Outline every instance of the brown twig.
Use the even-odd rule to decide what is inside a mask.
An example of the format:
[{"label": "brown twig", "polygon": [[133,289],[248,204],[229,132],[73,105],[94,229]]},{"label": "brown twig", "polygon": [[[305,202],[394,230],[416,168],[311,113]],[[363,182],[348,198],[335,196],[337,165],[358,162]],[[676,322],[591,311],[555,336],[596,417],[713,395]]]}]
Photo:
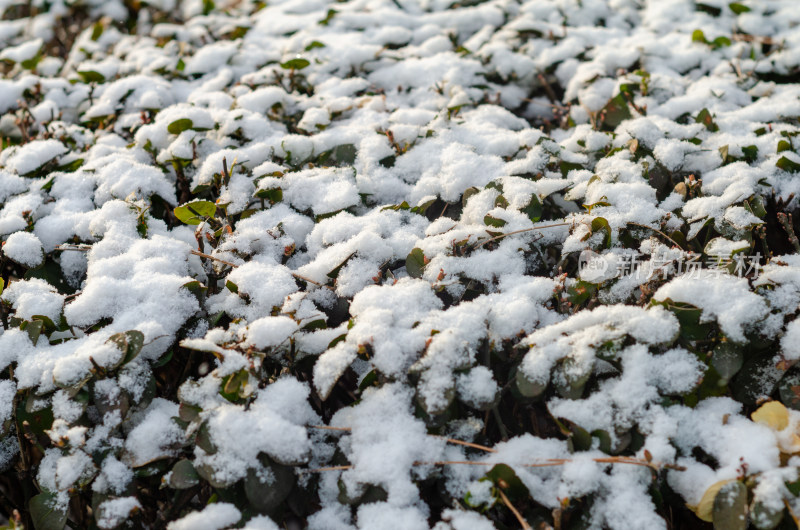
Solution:
[{"label": "brown twig", "polygon": [[[196,255],[203,258],[208,259],[219,262],[234,268],[238,267],[238,265],[229,261],[195,250],[190,250],[191,254]],[[325,285],[306,277],[292,271],[289,273],[294,277],[298,279],[308,283],[313,284],[319,287],[324,287],[334,291],[334,288],[330,286]]]},{"label": "brown twig", "polygon": [[496,488],[503,502],[509,509],[520,523],[523,530],[532,530],[532,528],[528,522],[523,518],[520,512],[516,509],[502,490],[501,488]]},{"label": "brown twig", "polygon": [[795,252],[800,253],[800,241],[797,236],[794,230],[791,214],[780,212],[776,214],[779,222],[788,236],[789,240],[792,244],[795,250]]},{"label": "brown twig", "polygon": [[[454,439],[436,435],[430,435],[436,438],[442,439],[449,443],[473,448],[492,453],[497,452],[494,449],[470,442]],[[345,432],[351,432],[352,429],[348,427],[336,427],[324,425],[310,425],[309,427],[317,429],[338,431]]]},{"label": "brown twig", "polygon": [[659,230],[646,225],[634,222],[626,222],[627,225],[633,225],[642,228],[648,229],[653,231],[659,234],[665,238],[680,249],[682,249],[681,245],[677,243],[674,239],[667,235],[663,232]]},{"label": "brown twig", "polygon": [[509,236],[521,233],[547,228],[563,226],[571,226],[573,223],[554,223],[556,224],[545,225],[523,229],[518,230],[498,235],[482,241],[476,243],[472,248],[473,250],[479,248],[484,245],[490,242]]},{"label": "brown twig", "polygon": [[[670,469],[678,471],[685,471],[685,467],[673,464],[662,464],[631,457],[602,457],[590,459],[595,463],[620,464],[636,465],[649,468],[655,470],[666,469]],[[439,466],[450,465],[493,466],[500,462],[470,461],[436,461],[430,462],[420,461],[416,461],[412,464],[416,466],[427,465]],[[520,467],[533,468],[555,467],[571,463],[573,459],[550,459],[539,462],[524,464],[515,464]],[[351,469],[353,465],[345,465],[305,470],[307,472],[318,472],[332,470],[344,470]]]}]

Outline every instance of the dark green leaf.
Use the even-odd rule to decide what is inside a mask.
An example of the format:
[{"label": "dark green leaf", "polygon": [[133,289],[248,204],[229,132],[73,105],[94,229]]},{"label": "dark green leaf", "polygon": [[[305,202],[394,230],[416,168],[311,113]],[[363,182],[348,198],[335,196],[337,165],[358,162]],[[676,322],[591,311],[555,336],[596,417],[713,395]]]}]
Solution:
[{"label": "dark green leaf", "polygon": [[779,159],[776,164],[778,168],[788,172],[795,173],[800,172],[800,164],[784,156]]},{"label": "dark green leaf", "polygon": [[612,243],[612,232],[610,226],[608,222],[605,218],[601,217],[595,217],[591,223],[591,229],[593,234],[601,230],[605,232],[605,236],[604,243],[605,247],[610,248]]},{"label": "dark green leaf", "polygon": [[48,492],[43,492],[31,498],[28,507],[35,530],[60,530],[65,527],[67,520],[67,511],[58,507],[56,503],[56,496]]},{"label": "dark green leaf", "polygon": [[301,70],[305,68],[310,65],[310,62],[306,59],[298,57],[289,60],[280,64],[281,68],[285,69],[296,70]]},{"label": "dark green leaf", "polygon": [[105,83],[105,77],[101,73],[94,71],[88,70],[86,71],[79,71],[77,72],[81,77],[85,83]]},{"label": "dark green leaf", "polygon": [[751,9],[747,6],[741,3],[735,2],[733,2],[729,4],[729,8],[737,15],[741,14],[742,13],[751,11]]},{"label": "dark green leaf", "polygon": [[718,127],[714,121],[712,116],[708,109],[705,108],[700,111],[695,119],[695,122],[703,124],[706,128],[708,130],[715,133],[718,129]]},{"label": "dark green leaf", "polygon": [[424,255],[422,250],[418,248],[414,248],[409,254],[406,259],[406,269],[409,275],[414,278],[421,278],[426,264]]},{"label": "dark green leaf", "polygon": [[744,355],[742,348],[730,342],[724,342],[714,348],[711,361],[713,366],[724,380],[728,380],[736,374],[742,367],[744,360]]},{"label": "dark green leaf", "polygon": [[179,119],[172,122],[168,125],[167,129],[169,133],[177,135],[184,131],[193,128],[193,120],[186,118],[182,118],[184,119]]},{"label": "dark green leaf", "polygon": [[288,497],[296,482],[296,475],[291,467],[268,461],[264,466],[266,472],[259,472],[253,468],[249,469],[244,484],[245,494],[252,507],[261,512],[270,512],[282,504]]},{"label": "dark green leaf", "polygon": [[511,500],[526,499],[529,497],[529,490],[519,478],[511,467],[505,464],[497,464],[485,475],[495,486],[503,491]]},{"label": "dark green leaf", "polygon": [[491,226],[499,228],[504,226],[507,224],[505,220],[499,219],[494,217],[490,215],[486,215],[484,218],[484,225]]},{"label": "dark green leaf", "polygon": [[180,459],[173,467],[167,484],[172,488],[177,489],[188,489],[200,483],[200,478],[191,461],[187,459]]},{"label": "dark green leaf", "polygon": [[540,220],[542,216],[543,211],[543,207],[536,194],[533,194],[530,201],[527,206],[520,210],[527,215],[532,222],[536,222]]},{"label": "dark green leaf", "polygon": [[622,93],[620,93],[609,101],[603,110],[605,114],[603,122],[603,127],[614,130],[621,122],[632,117],[627,101]]},{"label": "dark green leaf", "polygon": [[315,40],[309,44],[305,47],[305,51],[309,51],[316,48],[324,48],[325,44],[319,41]]},{"label": "dark green leaf", "polygon": [[349,260],[355,256],[356,252],[353,252],[342,261],[342,262],[329,272],[327,273],[327,277],[331,279],[336,279],[344,266],[347,264]]},{"label": "dark green leaf", "polygon": [[715,530],[746,530],[748,524],[747,513],[748,508],[747,495],[747,487],[741,482],[737,480],[725,484],[719,491],[714,499],[713,508],[713,522]]}]

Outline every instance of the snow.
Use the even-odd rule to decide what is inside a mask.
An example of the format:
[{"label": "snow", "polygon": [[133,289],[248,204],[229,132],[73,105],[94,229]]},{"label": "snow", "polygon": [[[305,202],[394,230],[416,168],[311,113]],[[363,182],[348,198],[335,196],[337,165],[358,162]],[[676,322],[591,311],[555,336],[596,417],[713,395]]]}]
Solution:
[{"label": "snow", "polygon": [[178,520],[172,522],[167,525],[168,530],[219,530],[229,527],[239,521],[241,514],[239,510],[232,504],[220,502],[208,505],[206,508],[199,512],[194,512]]},{"label": "snow", "polygon": [[[0,339],[0,424],[14,417],[17,397],[54,413],[36,478],[63,505],[89,491],[108,497],[96,509],[97,525],[106,528],[149,511],[136,475],[187,458],[215,488],[238,487],[253,473],[269,475],[265,460],[288,467],[309,502],[308,528],[484,529],[511,518],[484,477],[487,464],[509,463],[528,488],[533,501],[553,511],[567,498],[588,509],[588,526],[613,529],[666,527],[648,491],[653,481],[667,480],[682,502],[694,507],[712,484],[746,474],[750,498],[776,510],[797,500],[785,484],[797,476],[798,411],[777,431],[750,415],[757,399],[789,403],[800,352],[800,260],[774,213],[798,213],[797,142],[800,88],[790,81],[800,65],[797,6],[787,0],[742,3],[751,10],[736,14],[729,2],[594,0],[543,0],[470,2],[383,0],[252,2],[144,1],[134,28],[123,1],[80,3],[84,28],[63,56],[52,55],[74,2],[35,2],[32,16],[14,20],[20,10],[0,1],[0,60],[6,61],[0,87],[0,259],[4,282]],[[218,500],[204,506],[193,496],[168,528],[280,528],[283,509],[260,516]],[[191,227],[176,219],[174,208],[193,199],[216,205],[216,218]],[[719,345],[746,352],[739,372],[715,387]],[[590,433],[588,449],[552,436],[555,417]],[[618,454],[672,466],[654,479],[646,467],[598,461]],[[134,329],[145,342],[133,360],[113,342]],[[534,416],[550,429],[498,426],[498,418]],[[0,441],[0,467],[13,466],[17,432]],[[346,507],[337,500],[381,489],[387,498]],[[711,266],[744,257],[753,265],[744,275]],[[684,305],[699,309],[699,327],[711,335],[694,338]],[[491,446],[492,453],[447,442],[442,435]],[[702,258],[703,271],[682,270],[691,250]],[[164,382],[177,361],[188,368],[174,384]],[[569,459],[558,467],[526,467],[547,458]],[[460,509],[466,494],[489,511]],[[196,419],[176,421],[188,406],[199,408]],[[298,59],[309,61],[303,68],[280,65]],[[432,465],[445,459],[477,465]],[[709,42],[692,39],[698,28]],[[612,112],[624,100],[627,112]]]},{"label": "snow", "polygon": [[2,246],[2,253],[8,258],[16,262],[29,268],[35,267],[41,264],[44,258],[44,255],[41,242],[35,235],[28,232],[15,232],[8,237]]}]

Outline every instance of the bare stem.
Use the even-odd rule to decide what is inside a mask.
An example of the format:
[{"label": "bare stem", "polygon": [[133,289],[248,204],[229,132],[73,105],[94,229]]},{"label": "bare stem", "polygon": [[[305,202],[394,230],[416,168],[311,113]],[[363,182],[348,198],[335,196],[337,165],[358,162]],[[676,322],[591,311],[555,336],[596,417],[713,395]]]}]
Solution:
[{"label": "bare stem", "polygon": [[665,238],[678,248],[682,248],[680,244],[679,244],[673,239],[669,236],[659,230],[646,225],[634,222],[627,222],[626,224],[635,226],[651,230],[659,234]]},{"label": "bare stem", "polygon": [[571,226],[573,223],[556,223],[554,224],[546,225],[518,230],[503,234],[498,235],[485,240],[478,242],[471,248],[476,249],[488,243],[508,236],[542,229],[547,228],[563,226]]},{"label": "bare stem", "polygon": [[[442,439],[449,443],[473,448],[492,453],[496,452],[494,449],[470,442],[454,439],[436,435],[430,435],[436,438]],[[317,429],[347,432],[351,432],[351,428],[347,427],[337,427],[322,425],[310,425],[309,427]]]},{"label": "bare stem", "polygon": [[791,214],[788,214],[780,212],[777,215],[778,220],[787,234],[796,252],[800,253],[800,242],[794,230]]},{"label": "bare stem", "polygon": [[496,488],[503,502],[509,509],[520,523],[523,530],[532,530],[532,528],[528,522],[523,518],[520,512],[516,509],[502,490],[501,488]]},{"label": "bare stem", "polygon": [[[238,267],[238,265],[229,261],[195,250],[191,250],[191,254],[196,255],[203,258],[208,259],[219,262],[234,268]],[[334,291],[333,287],[328,286],[315,281],[311,279],[296,273],[290,270],[291,275],[296,278],[305,282],[315,285],[319,287],[324,287]]]}]

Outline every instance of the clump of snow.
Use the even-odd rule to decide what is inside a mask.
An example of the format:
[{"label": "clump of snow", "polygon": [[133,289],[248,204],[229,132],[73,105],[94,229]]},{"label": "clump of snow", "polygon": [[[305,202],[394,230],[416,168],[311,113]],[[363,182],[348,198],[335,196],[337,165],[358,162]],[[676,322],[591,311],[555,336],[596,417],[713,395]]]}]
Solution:
[{"label": "clump of snow", "polygon": [[33,234],[29,232],[15,232],[8,237],[2,246],[2,253],[10,259],[26,267],[32,268],[41,264],[44,258],[44,254],[41,241]]}]

